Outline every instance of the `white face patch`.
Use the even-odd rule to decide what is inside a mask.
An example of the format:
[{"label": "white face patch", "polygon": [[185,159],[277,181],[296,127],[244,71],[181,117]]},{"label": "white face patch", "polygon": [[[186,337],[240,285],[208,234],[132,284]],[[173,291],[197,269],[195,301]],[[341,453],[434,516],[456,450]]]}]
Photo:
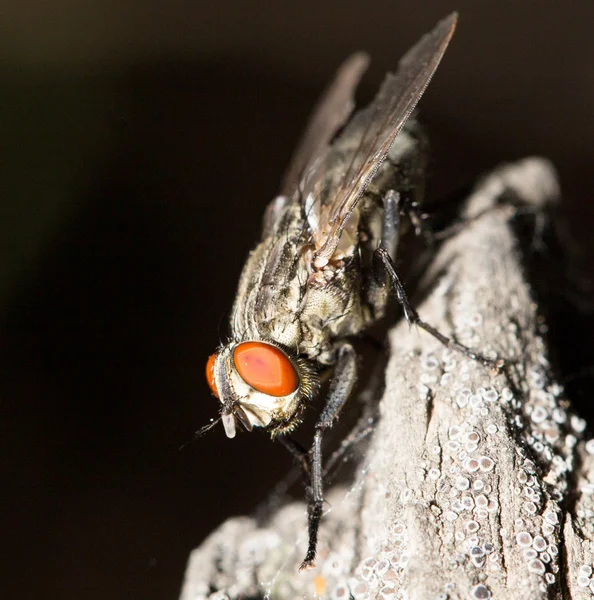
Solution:
[{"label": "white face patch", "polygon": [[265,427],[269,425],[272,420],[272,416],[274,411],[267,407],[255,406],[257,405],[244,403],[243,407],[243,411],[250,425],[249,430],[253,427]]}]

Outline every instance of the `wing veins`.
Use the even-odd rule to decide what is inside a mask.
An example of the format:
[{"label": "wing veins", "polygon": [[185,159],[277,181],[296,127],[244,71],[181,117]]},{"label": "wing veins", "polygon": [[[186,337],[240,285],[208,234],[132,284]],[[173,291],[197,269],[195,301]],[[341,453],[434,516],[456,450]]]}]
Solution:
[{"label": "wing veins", "polygon": [[[436,70],[454,32],[458,15],[454,13],[436,25],[432,32],[422,37],[419,41],[403,58],[395,75],[389,74],[384,81],[374,102],[358,116],[371,115],[369,127],[363,135],[359,150],[354,154],[348,170],[334,195],[332,202],[324,212],[316,238],[316,251],[314,255],[314,262],[317,267],[322,267],[329,261],[337,247],[342,233],[350,216],[386,157],[395,139],[417,104]],[[311,178],[318,180],[310,184],[313,188],[323,173],[317,173]]]},{"label": "wing veins", "polygon": [[281,185],[281,193],[288,196],[294,193],[301,178],[307,170],[325,151],[328,145],[338,130],[348,119],[354,108],[354,92],[369,63],[369,57],[365,53],[359,52],[348,57],[338,70],[333,81],[324,93],[316,106],[312,115],[309,120],[305,131],[291,159]]}]

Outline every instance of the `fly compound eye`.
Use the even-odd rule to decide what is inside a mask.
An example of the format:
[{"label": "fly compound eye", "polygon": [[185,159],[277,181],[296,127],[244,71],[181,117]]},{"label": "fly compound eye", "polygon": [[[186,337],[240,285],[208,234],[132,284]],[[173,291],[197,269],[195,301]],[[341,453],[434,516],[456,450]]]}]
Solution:
[{"label": "fly compound eye", "polygon": [[214,364],[216,356],[216,353],[211,355],[208,359],[206,366],[206,378],[209,386],[212,392],[216,398],[219,398],[219,394],[217,389],[216,382],[214,376]]},{"label": "fly compound eye", "polygon": [[245,382],[259,392],[272,396],[279,397],[286,396],[297,390],[299,379],[296,371],[291,361],[282,350],[272,345],[260,342],[245,342],[236,347],[233,354],[235,368]]}]

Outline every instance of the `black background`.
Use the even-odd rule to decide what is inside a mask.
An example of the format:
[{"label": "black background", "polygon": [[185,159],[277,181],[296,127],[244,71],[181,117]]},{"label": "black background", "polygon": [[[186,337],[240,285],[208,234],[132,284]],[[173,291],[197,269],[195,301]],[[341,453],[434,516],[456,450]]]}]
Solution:
[{"label": "black background", "polygon": [[2,548],[0,596],[6,598],[156,599],[177,597],[188,552],[225,517],[250,511],[291,463],[284,453],[260,433],[226,441],[221,426],[181,453],[177,448],[218,410],[204,383],[204,363],[226,331],[225,322],[244,257],[258,237],[262,208],[275,195],[282,171],[317,95],[342,59],[355,49],[369,50],[374,60],[358,97],[369,101],[386,70],[393,69],[406,49],[454,8],[460,11],[459,29],[421,106],[421,117],[432,135],[431,194],[443,195],[499,162],[537,153],[550,157],[559,168],[574,232],[592,263],[591,228],[594,223],[591,177],[594,142],[594,4],[590,2],[405,2],[393,0],[280,3],[232,2],[109,2],[96,3],[26,2],[4,7],[0,31],[0,223],[1,394]]}]

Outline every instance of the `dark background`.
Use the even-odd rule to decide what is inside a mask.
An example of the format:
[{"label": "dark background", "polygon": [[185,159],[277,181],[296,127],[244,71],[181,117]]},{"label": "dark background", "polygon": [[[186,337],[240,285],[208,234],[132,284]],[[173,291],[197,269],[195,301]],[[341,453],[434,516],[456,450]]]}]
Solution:
[{"label": "dark background", "polygon": [[430,193],[445,194],[497,163],[535,153],[550,157],[559,168],[573,229],[592,261],[591,230],[594,223],[591,182],[594,141],[594,4],[590,2],[478,2],[324,1],[291,3],[147,1],[52,3],[31,0],[3,6],[0,24],[0,221],[1,398],[2,548],[0,596],[6,598],[160,599],[177,597],[188,553],[225,517],[250,511],[291,462],[265,435],[244,435],[227,442],[221,426],[181,453],[177,448],[218,411],[204,381],[204,363],[225,333],[225,321],[244,256],[257,239],[263,206],[275,195],[280,177],[312,104],[337,65],[354,49],[367,49],[374,60],[358,97],[369,101],[386,70],[393,69],[402,53],[452,9],[460,10],[458,32],[420,108],[433,138]]}]

